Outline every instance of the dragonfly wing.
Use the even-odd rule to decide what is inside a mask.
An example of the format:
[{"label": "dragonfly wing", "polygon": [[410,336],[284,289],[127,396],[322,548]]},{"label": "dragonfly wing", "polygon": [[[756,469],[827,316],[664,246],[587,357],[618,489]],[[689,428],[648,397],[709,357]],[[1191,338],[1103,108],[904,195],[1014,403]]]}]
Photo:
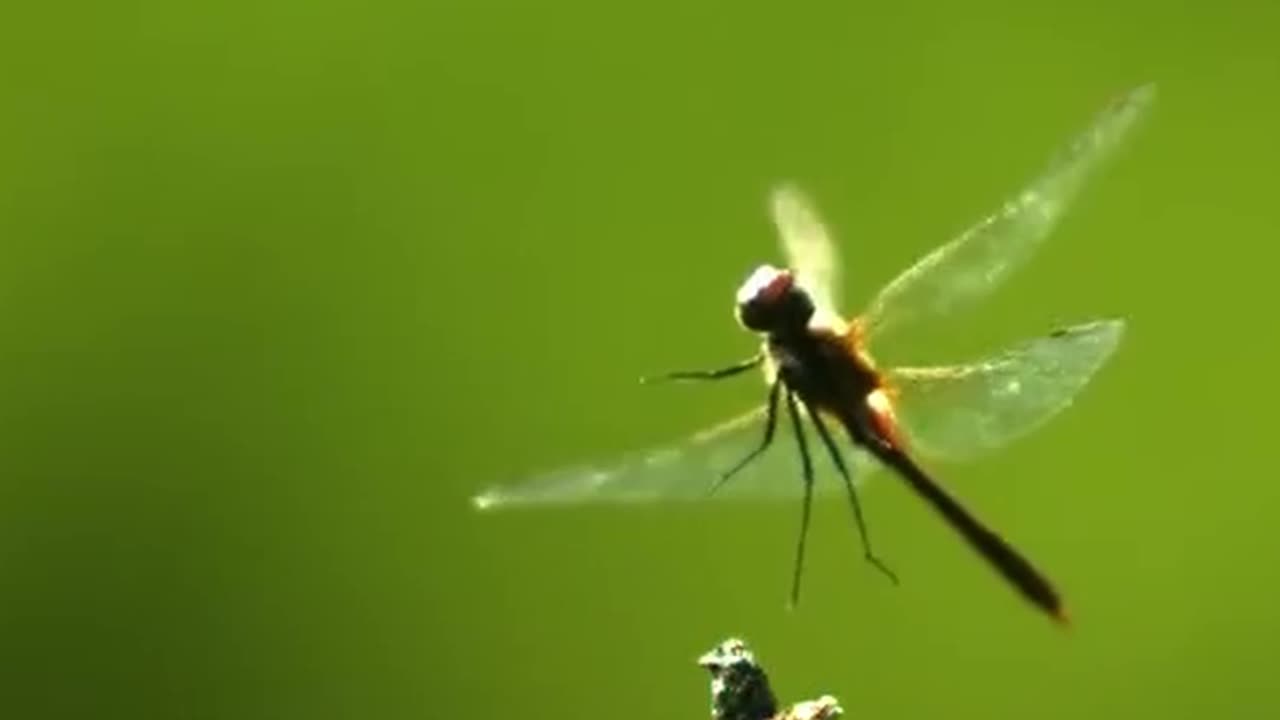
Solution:
[{"label": "dragonfly wing", "polygon": [[1134,90],[1103,111],[1090,127],[1059,153],[1045,171],[995,213],[917,261],[886,286],[873,301],[862,322],[868,338],[925,316],[940,316],[974,304],[995,289],[1014,270],[1021,266],[1045,239],[1091,175],[1123,140],[1155,98],[1155,86],[1148,85]]},{"label": "dragonfly wing", "polygon": [[775,187],[770,196],[770,213],[779,235],[780,243],[788,265],[795,274],[798,284],[808,292],[816,307],[814,321],[831,327],[837,319],[836,310],[839,306],[839,257],[828,231],[811,199],[795,185],[787,183]]},{"label": "dragonfly wing", "polygon": [[1073,326],[1019,345],[982,361],[952,366],[890,369],[887,374],[890,385],[898,391],[897,412],[913,448],[928,456],[958,458],[973,457],[1002,446],[1031,431],[1068,406],[1112,353],[1124,332],[1122,320],[1104,320]]},{"label": "dragonfly wing", "polygon": [[[803,488],[800,459],[789,430],[781,425],[789,420],[782,412],[773,446],[711,494],[710,489],[724,471],[733,466],[761,443],[766,410],[763,406],[697,433],[678,444],[627,455],[608,464],[572,467],[540,475],[507,487],[495,488],[473,497],[473,505],[482,510],[522,506],[537,506],[599,504],[633,504],[709,500],[777,500],[801,497]],[[834,473],[818,473],[815,495],[843,489]],[[854,467],[858,478],[862,469],[874,466],[868,457],[852,448],[845,447],[846,457]]]}]

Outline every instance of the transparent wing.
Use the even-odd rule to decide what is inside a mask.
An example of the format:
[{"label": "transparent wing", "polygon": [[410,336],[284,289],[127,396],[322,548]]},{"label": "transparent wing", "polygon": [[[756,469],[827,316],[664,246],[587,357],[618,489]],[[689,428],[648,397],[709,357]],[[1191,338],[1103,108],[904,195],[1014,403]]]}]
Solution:
[{"label": "transparent wing", "polygon": [[[1074,326],[1015,347],[983,361],[951,366],[890,369],[886,375],[898,394],[896,408],[914,452],[933,457],[969,458],[997,448],[1031,431],[1068,406],[1116,347],[1124,329],[1121,320],[1106,320]],[[798,452],[784,411],[780,415],[773,447],[710,496],[709,489],[720,475],[758,445],[763,434],[764,406],[697,433],[678,444],[625,455],[605,464],[571,466],[481,493],[472,499],[477,509],[486,510],[524,506],[603,504],[633,504],[710,500],[782,500],[800,497],[803,489]],[[842,491],[842,485],[806,420],[817,475],[814,493],[819,496]],[[875,460],[843,441],[841,447],[859,485],[879,467]]]},{"label": "transparent wing", "polygon": [[1122,335],[1124,326],[1120,320],[1104,320],[1073,326],[1024,343],[982,361],[962,365],[916,368],[896,368],[886,372],[890,383],[899,393],[895,407],[914,451],[933,457],[969,458],[997,448],[1031,431],[1068,406],[1113,352]]},{"label": "transparent wing", "polygon": [[[482,510],[521,506],[572,505],[599,503],[632,504],[679,501],[750,499],[773,500],[802,497],[801,462],[784,408],[780,410],[777,433],[769,450],[709,496],[709,489],[722,472],[735,464],[761,442],[765,410],[764,406],[697,433],[679,444],[628,455],[602,465],[585,465],[554,471],[510,486],[491,489],[473,498],[474,505]],[[815,496],[844,489],[825,455],[814,456],[817,473]],[[843,448],[858,480],[875,465],[869,457],[847,446]],[[820,449],[811,427],[807,427],[812,451]]]},{"label": "transparent wing", "polygon": [[1148,84],[1129,93],[1100,114],[1093,125],[1056,156],[1047,169],[1000,209],[948,243],[929,253],[888,284],[873,301],[863,320],[869,340],[877,334],[925,316],[946,314],[975,303],[996,288],[1011,272],[1023,264],[1041,244],[1093,172],[1121,142],[1155,98],[1155,87]]},{"label": "transparent wing", "polygon": [[802,190],[788,183],[777,186],[770,195],[770,213],[777,229],[781,245],[788,265],[796,275],[797,282],[809,293],[816,306],[815,321],[831,327],[831,321],[838,319],[840,275],[838,254],[814,204]]}]

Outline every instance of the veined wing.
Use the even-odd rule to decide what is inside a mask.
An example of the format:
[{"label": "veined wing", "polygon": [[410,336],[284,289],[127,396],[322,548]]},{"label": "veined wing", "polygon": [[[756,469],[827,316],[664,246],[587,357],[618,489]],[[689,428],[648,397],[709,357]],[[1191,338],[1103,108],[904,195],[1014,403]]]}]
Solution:
[{"label": "veined wing", "polygon": [[781,246],[789,267],[795,273],[798,284],[808,292],[816,307],[813,323],[828,327],[840,327],[842,322],[839,317],[839,257],[830,236],[814,204],[805,193],[793,184],[787,183],[775,187],[770,196],[770,213],[777,230]]},{"label": "veined wing", "polygon": [[[1068,406],[1114,350],[1123,332],[1123,321],[1107,320],[1074,326],[1028,342],[982,361],[950,366],[890,369],[885,373],[897,396],[896,408],[913,450],[932,457],[968,458],[998,448],[1031,431]],[[477,509],[486,510],[525,506],[564,506],[590,504],[636,504],[708,500],[784,500],[802,496],[799,454],[784,426],[788,418],[782,415],[773,446],[712,494],[708,492],[722,472],[736,464],[761,441],[765,411],[763,406],[697,433],[680,443],[626,455],[606,464],[572,466],[479,494],[472,499]],[[879,466],[873,459],[842,440],[839,444],[854,470],[855,482],[861,484]],[[818,454],[815,495],[842,492],[842,484]]]},{"label": "veined wing", "polygon": [[877,334],[928,315],[943,315],[975,303],[996,288],[1011,272],[1023,264],[1043,242],[1090,176],[1123,140],[1155,98],[1155,87],[1149,84],[1131,92],[1102,112],[1092,125],[1053,160],[1047,169],[1000,209],[948,243],[929,253],[888,284],[876,297],[862,320],[869,341]]},{"label": "veined wing", "polygon": [[1110,356],[1122,336],[1124,325],[1121,320],[1104,320],[1073,326],[1019,345],[982,361],[952,366],[891,369],[886,373],[890,384],[898,393],[896,409],[913,448],[926,456],[968,458],[1000,447],[1036,428],[1068,406]]},{"label": "veined wing", "polygon": [[[491,489],[472,498],[476,508],[483,510],[522,506],[601,504],[633,504],[714,499],[764,500],[800,498],[803,490],[800,459],[789,430],[782,425],[788,422],[784,409],[772,447],[710,495],[710,489],[721,473],[733,466],[761,442],[765,411],[764,406],[697,433],[678,444],[627,455],[607,464],[571,467],[537,476],[510,486]],[[819,464],[814,494],[844,490],[842,484],[832,470]],[[860,478],[872,464],[868,457],[847,446],[842,449],[855,468],[855,477]]]}]

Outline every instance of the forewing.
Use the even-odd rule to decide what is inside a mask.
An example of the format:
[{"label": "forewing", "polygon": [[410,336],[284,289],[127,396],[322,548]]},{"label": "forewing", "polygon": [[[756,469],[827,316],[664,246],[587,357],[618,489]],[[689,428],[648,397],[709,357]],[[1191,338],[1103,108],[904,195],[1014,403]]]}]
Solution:
[{"label": "forewing", "polygon": [[[678,444],[627,455],[605,464],[576,466],[548,473],[505,487],[491,489],[472,498],[476,508],[483,510],[523,506],[539,506],[597,504],[634,504],[710,500],[778,500],[801,497],[803,487],[800,460],[784,411],[780,412],[775,440],[771,448],[710,495],[710,489],[722,472],[733,466],[761,442],[765,412],[764,406],[697,433]],[[833,473],[819,471],[815,495],[841,489]],[[846,447],[846,458],[852,463],[859,478],[871,462],[860,453]],[[814,460],[826,460],[825,455]]]},{"label": "forewing", "polygon": [[1123,140],[1155,98],[1155,87],[1150,85],[1135,89],[1102,112],[1092,126],[1061,151],[1044,172],[997,211],[951,241],[920,259],[886,286],[873,301],[862,321],[868,338],[927,316],[940,316],[970,306],[987,295],[1035,252],[1091,175]]},{"label": "forewing", "polygon": [[795,274],[797,281],[810,295],[816,306],[815,320],[827,324],[838,317],[840,278],[838,263],[839,257],[828,231],[811,199],[795,185],[787,183],[775,187],[770,196],[770,213],[779,235],[780,243],[788,265]]},{"label": "forewing", "polygon": [[1113,352],[1125,328],[1121,320],[1105,320],[1078,325],[1024,343],[983,361],[951,366],[890,369],[887,374],[890,385],[898,391],[896,410],[913,450],[936,457],[967,458],[998,448],[1031,431],[1067,407]]}]

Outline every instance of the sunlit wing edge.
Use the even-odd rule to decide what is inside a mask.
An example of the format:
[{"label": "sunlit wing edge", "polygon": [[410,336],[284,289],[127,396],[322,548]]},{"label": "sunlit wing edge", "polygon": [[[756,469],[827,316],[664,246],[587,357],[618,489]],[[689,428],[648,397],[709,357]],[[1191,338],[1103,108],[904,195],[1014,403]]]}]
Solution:
[{"label": "sunlit wing edge", "polygon": [[838,326],[841,322],[837,312],[840,301],[840,258],[829,231],[812,199],[793,182],[783,182],[774,187],[769,196],[769,209],[787,265],[795,272],[797,281],[810,295],[815,305],[815,322],[830,327]]},{"label": "sunlit wing edge", "polygon": [[893,368],[886,373],[890,383],[900,395],[899,413],[911,447],[923,456],[960,460],[971,459],[1004,446],[1036,430],[1071,405],[1101,367],[1109,360],[1124,335],[1124,320],[1110,319],[1079,324],[1024,342],[983,360],[950,366]]},{"label": "sunlit wing edge", "polygon": [[[654,449],[630,453],[603,464],[576,465],[484,491],[471,499],[473,506],[480,511],[536,506],[625,505],[715,500],[770,501],[800,498],[803,491],[799,458],[785,417],[780,417],[777,435],[770,449],[711,494],[710,490],[720,475],[760,442],[765,410],[763,406],[696,433],[682,441]],[[816,497],[844,490],[824,455],[814,457],[819,466],[815,486]],[[844,443],[841,449],[859,484],[877,466],[866,454]]]},{"label": "sunlit wing edge", "polygon": [[878,293],[863,316],[863,325],[869,341],[891,329],[903,328],[922,317],[947,315],[972,305],[995,290],[1012,272],[1023,265],[1046,239],[1088,179],[1118,148],[1155,99],[1155,86],[1147,84],[1128,93],[1101,112],[1092,125],[1056,154],[1046,169],[993,214],[986,217],[950,241],[927,254],[898,275]]}]

